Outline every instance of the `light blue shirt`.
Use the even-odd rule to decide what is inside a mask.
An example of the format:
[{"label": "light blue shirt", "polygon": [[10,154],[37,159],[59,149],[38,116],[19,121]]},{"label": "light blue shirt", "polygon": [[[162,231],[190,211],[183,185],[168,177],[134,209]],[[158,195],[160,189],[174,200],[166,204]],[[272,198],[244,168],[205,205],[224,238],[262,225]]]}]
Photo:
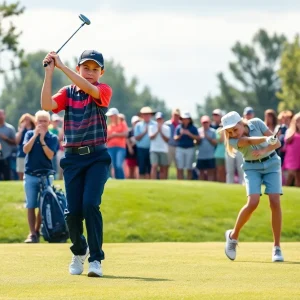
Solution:
[{"label": "light blue shirt", "polygon": [[[211,144],[211,143],[207,138],[203,137],[201,137],[203,133],[204,129],[203,127],[198,129],[199,134],[201,138],[199,146],[198,159],[202,160],[209,159],[214,159],[215,145]],[[210,128],[206,130],[206,134],[212,139],[216,139],[216,134],[215,129],[211,128]]]},{"label": "light blue shirt", "polygon": [[[135,137],[141,134],[146,131],[146,126],[155,125],[156,123],[156,122],[152,120],[151,119],[149,123],[145,123],[144,121],[141,121],[137,123],[134,129],[134,135]],[[150,149],[150,139],[147,130],[147,132],[140,141],[137,141],[136,144],[138,148]]]},{"label": "light blue shirt", "polygon": [[[268,152],[262,156],[256,157],[253,156],[252,153],[253,150],[257,150],[265,148],[268,146],[268,142],[264,142],[258,145],[250,145],[242,148],[237,146],[238,140],[239,139],[234,139],[230,138],[229,140],[229,144],[234,148],[243,154],[244,160],[257,160],[270,155],[274,150]],[[249,136],[252,137],[260,137],[264,136],[264,134],[268,129],[268,128],[262,120],[258,118],[254,118],[248,121],[249,132]]]}]

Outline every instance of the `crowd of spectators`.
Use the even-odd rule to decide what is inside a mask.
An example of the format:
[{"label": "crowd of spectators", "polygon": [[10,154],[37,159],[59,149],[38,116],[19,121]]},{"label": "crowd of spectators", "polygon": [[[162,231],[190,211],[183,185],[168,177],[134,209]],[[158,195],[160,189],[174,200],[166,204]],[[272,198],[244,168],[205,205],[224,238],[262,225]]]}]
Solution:
[{"label": "crowd of spectators", "polygon": [[[169,118],[162,113],[153,111],[150,107],[143,107],[137,115],[131,117],[130,124],[127,124],[125,116],[119,112],[117,108],[110,108],[107,113],[108,121],[107,129],[108,133],[107,147],[112,160],[110,177],[117,179],[166,179],[171,178],[181,180],[203,180],[243,184],[243,172],[241,168],[243,161],[239,153],[234,157],[229,156],[225,151],[223,134],[218,131],[224,112],[220,109],[214,109],[210,115],[204,115],[198,120],[193,120],[191,113],[187,111],[173,110]],[[280,129],[278,135],[282,144],[281,148],[277,150],[282,160],[283,184],[290,186],[300,186],[300,133],[300,113],[295,114],[290,111],[281,111],[278,115],[273,109],[267,109],[264,114],[264,122],[273,133]],[[25,114],[20,117],[17,133],[14,127],[7,122],[4,110],[0,110],[0,180],[22,180],[24,173],[24,164],[25,154],[23,150],[23,143],[26,132],[35,128],[35,118],[29,114]],[[56,179],[62,179],[62,174],[59,162],[64,152],[62,145],[63,139],[63,119],[59,116],[53,113],[48,130],[59,138],[59,146],[52,161],[56,174]],[[243,112],[243,117],[248,120],[255,117],[254,108],[246,107]]]}]

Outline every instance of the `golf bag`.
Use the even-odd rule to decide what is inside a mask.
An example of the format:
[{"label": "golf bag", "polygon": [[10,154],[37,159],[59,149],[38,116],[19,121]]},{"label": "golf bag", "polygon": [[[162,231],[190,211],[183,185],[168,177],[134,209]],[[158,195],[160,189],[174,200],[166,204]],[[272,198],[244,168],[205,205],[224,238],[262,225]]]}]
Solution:
[{"label": "golf bag", "polygon": [[46,173],[46,175],[41,174],[37,175],[40,179],[40,210],[42,221],[41,233],[44,238],[44,240],[50,243],[62,243],[66,242],[69,237],[69,234],[66,222],[64,216],[67,204],[66,198],[62,190],[58,190],[54,187],[50,181],[51,175],[53,175],[53,171]]}]

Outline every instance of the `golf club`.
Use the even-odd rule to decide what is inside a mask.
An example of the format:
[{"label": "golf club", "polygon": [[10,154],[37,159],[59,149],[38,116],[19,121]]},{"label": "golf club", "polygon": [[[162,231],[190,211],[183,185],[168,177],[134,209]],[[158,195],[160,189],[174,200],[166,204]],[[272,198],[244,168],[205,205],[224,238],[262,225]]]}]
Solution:
[{"label": "golf club", "polygon": [[[57,53],[59,53],[61,49],[65,46],[74,35],[86,24],[86,25],[90,25],[91,23],[89,19],[85,16],[81,14],[80,13],[79,17],[82,22],[83,20],[83,22],[80,26],[71,36],[56,52]],[[45,62],[44,67],[46,67],[49,65],[46,63]]]},{"label": "golf club", "polygon": [[281,124],[280,127],[279,125],[276,131],[273,135],[274,138],[278,137],[277,136],[277,135],[282,128]]}]

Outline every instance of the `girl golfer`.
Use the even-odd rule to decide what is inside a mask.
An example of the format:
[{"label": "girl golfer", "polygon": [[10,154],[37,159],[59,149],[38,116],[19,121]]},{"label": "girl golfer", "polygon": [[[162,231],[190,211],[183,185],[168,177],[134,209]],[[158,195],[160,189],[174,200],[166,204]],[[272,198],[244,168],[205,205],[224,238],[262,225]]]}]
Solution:
[{"label": "girl golfer", "polygon": [[223,125],[225,146],[229,155],[234,156],[237,150],[243,154],[243,164],[244,176],[248,199],[246,204],[240,211],[233,229],[226,231],[225,236],[226,239],[225,252],[228,258],[232,260],[236,259],[236,248],[240,231],[245,224],[249,219],[254,211],[258,206],[261,194],[261,184],[265,185],[265,192],[269,197],[270,204],[272,215],[272,226],[274,242],[274,246],[272,254],[272,262],[284,261],[280,246],[281,227],[282,217],[280,202],[280,195],[282,194],[281,165],[280,157],[276,154],[275,150],[280,147],[280,143],[264,123],[263,121],[257,118],[249,120],[243,120],[237,112],[233,111],[222,117],[222,125]]}]

